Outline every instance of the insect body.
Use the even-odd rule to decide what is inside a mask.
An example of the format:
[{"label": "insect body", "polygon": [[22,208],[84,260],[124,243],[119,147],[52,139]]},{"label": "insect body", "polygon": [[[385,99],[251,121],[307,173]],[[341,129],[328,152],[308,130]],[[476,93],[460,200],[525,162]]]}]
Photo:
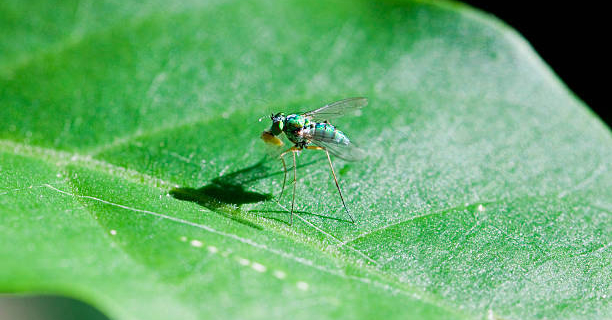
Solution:
[{"label": "insect body", "polygon": [[321,150],[326,152],[331,172],[333,177],[344,208],[354,224],[354,220],[346,206],[331,162],[330,153],[343,159],[350,161],[359,160],[365,156],[364,152],[353,144],[346,135],[331,124],[329,120],[361,108],[367,105],[367,98],[349,98],[329,104],[318,109],[309,112],[286,115],[279,113],[270,116],[272,123],[270,129],[264,131],[261,137],[265,142],[281,146],[283,142],[276,137],[283,133],[295,145],[279,155],[284,169],[284,176],[283,185],[279,199],[283,196],[287,173],[284,157],[287,153],[292,152],[294,173],[293,186],[293,194],[291,212],[291,224],[293,220],[293,214],[295,198],[296,174],[296,160],[295,153],[304,149]]}]

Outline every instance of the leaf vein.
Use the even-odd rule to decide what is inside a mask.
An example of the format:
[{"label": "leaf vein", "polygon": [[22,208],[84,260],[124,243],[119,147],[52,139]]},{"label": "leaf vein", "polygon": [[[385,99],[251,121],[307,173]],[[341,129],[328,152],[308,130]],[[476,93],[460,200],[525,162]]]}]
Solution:
[{"label": "leaf vein", "polygon": [[409,292],[393,286],[389,284],[370,279],[370,278],[349,275],[339,270],[334,270],[318,265],[311,260],[296,256],[290,253],[285,252],[254,241],[237,235],[219,230],[204,224],[201,224],[156,212],[132,207],[91,196],[74,194],[60,189],[48,184],[44,184],[44,186],[59,193],[72,197],[93,200],[108,205],[131,211],[138,212],[190,226],[202,229],[215,234],[232,239],[255,248],[260,249],[293,261],[297,263],[344,279],[357,281],[369,285],[373,285],[392,294],[401,294],[405,296],[430,302],[429,300],[415,292]]}]

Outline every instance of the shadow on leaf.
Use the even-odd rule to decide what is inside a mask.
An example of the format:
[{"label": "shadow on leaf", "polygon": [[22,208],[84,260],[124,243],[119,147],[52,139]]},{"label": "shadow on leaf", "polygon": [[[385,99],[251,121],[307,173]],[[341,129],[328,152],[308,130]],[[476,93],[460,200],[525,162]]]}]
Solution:
[{"label": "shadow on leaf", "polygon": [[[170,191],[170,195],[179,200],[190,201],[227,217],[237,222],[250,226],[261,230],[261,226],[257,225],[243,217],[244,212],[238,208],[243,204],[267,201],[273,199],[272,194],[264,194],[247,190],[248,186],[255,181],[277,175],[283,174],[283,172],[274,170],[268,165],[265,165],[269,162],[265,157],[254,165],[216,178],[210,181],[210,183],[199,188],[193,188],[187,187],[175,188]],[[300,167],[311,165],[317,161],[313,161],[299,166]]]},{"label": "shadow on leaf", "polygon": [[269,170],[264,164],[264,158],[254,165],[214,179],[208,184],[199,188],[195,188],[185,187],[172,189],[169,194],[178,200],[190,201],[207,208],[212,211],[219,213],[237,222],[259,229],[262,227],[249,221],[242,217],[243,212],[238,209],[242,204],[249,203],[255,203],[272,199],[272,195],[259,193],[246,190],[244,186],[253,181],[269,176]]}]

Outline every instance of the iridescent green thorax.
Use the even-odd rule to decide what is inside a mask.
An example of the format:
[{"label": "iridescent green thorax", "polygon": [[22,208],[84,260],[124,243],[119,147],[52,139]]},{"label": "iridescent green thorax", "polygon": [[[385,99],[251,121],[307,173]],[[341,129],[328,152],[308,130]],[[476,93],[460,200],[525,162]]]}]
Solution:
[{"label": "iridescent green thorax", "polygon": [[293,132],[297,130],[299,130],[306,126],[310,125],[310,123],[309,119],[301,115],[295,114],[291,114],[293,115],[288,115],[285,119],[284,127],[283,131],[286,133],[289,132]]},{"label": "iridescent green thorax", "polygon": [[303,137],[303,128],[310,126],[310,121],[305,117],[301,115],[295,114],[291,114],[286,117],[284,121],[283,131],[289,140],[296,144],[305,145],[309,141]]}]

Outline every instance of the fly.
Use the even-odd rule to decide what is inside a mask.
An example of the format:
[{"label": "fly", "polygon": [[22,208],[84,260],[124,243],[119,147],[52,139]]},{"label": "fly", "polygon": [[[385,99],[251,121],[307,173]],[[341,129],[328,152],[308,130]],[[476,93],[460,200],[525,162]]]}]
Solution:
[{"label": "fly", "polygon": [[361,159],[366,155],[363,150],[355,146],[345,134],[330,123],[330,120],[337,118],[366,106],[368,102],[367,98],[357,97],[338,101],[308,112],[285,115],[284,113],[271,114],[272,126],[263,132],[261,138],[266,142],[280,147],[284,143],[277,137],[283,133],[295,145],[280,154],[280,158],[284,169],[284,177],[282,187],[278,202],[282,198],[287,178],[287,170],[284,158],[286,154],[291,153],[293,160],[293,193],[291,209],[291,225],[293,221],[293,217],[297,176],[296,169],[296,153],[305,149],[312,150],[320,150],[326,153],[330,169],[343,206],[354,225],[355,221],[346,205],[330,157],[330,153],[342,159],[349,161],[356,161]]}]

